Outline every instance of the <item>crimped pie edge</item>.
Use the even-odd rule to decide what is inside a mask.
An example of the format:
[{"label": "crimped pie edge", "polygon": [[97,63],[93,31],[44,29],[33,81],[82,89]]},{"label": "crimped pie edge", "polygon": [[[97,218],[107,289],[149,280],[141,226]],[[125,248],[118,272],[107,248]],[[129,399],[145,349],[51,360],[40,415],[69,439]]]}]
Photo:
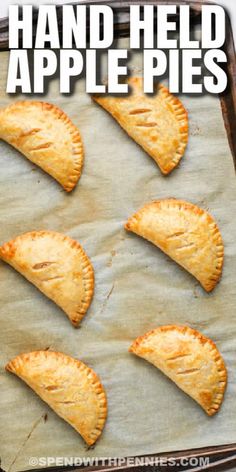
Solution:
[{"label": "crimped pie edge", "polygon": [[[174,115],[176,119],[179,123],[179,131],[181,136],[181,140],[175,154],[170,161],[168,167],[167,165],[164,170],[159,164],[160,171],[165,175],[169,174],[172,170],[176,167],[183,156],[188,142],[188,115],[187,111],[181,101],[175,96],[170,93],[167,87],[159,83],[156,88],[159,89],[163,99],[169,103],[174,111]],[[107,111],[105,106],[103,104],[104,95],[94,94],[91,98]],[[130,77],[127,81],[128,85],[142,82],[142,77]],[[131,138],[136,142],[134,138],[130,135],[129,130],[125,128],[121,122],[115,116],[115,119],[119,124]],[[140,145],[144,150],[146,152],[153,157],[154,160],[156,160],[154,156],[144,149],[143,145]]]},{"label": "crimped pie edge", "polygon": [[44,354],[46,358],[48,355],[56,357],[61,359],[68,364],[72,362],[81,370],[92,380],[90,384],[94,389],[99,402],[100,407],[98,421],[97,426],[90,434],[89,440],[86,441],[89,446],[93,445],[97,440],[101,434],[107,417],[107,399],[106,395],[105,390],[101,382],[99,377],[93,369],[89,367],[81,361],[63,353],[62,352],[46,350],[41,350],[28,353],[24,353],[17,356],[7,363],[5,367],[6,371],[8,371],[17,375],[22,363],[29,361],[31,356],[38,356]]},{"label": "crimped pie edge", "polygon": [[8,105],[4,108],[0,109],[0,119],[1,117],[1,113],[12,111],[16,108],[23,108],[28,105],[38,107],[43,110],[44,108],[48,111],[52,112],[55,117],[63,122],[68,130],[72,138],[72,142],[76,147],[76,152],[73,153],[73,159],[74,165],[73,174],[71,174],[66,185],[64,185],[60,182],[59,182],[67,192],[71,192],[76,185],[81,175],[83,165],[84,157],[82,140],[78,129],[71,120],[65,112],[55,105],[47,102],[39,101],[32,101],[18,101]]},{"label": "crimped pie edge", "polygon": [[214,289],[214,288],[220,279],[222,272],[223,265],[224,259],[224,247],[222,237],[219,229],[213,217],[205,210],[192,203],[180,199],[170,198],[166,199],[155,200],[146,204],[131,216],[127,221],[124,226],[127,231],[135,232],[136,226],[141,218],[142,213],[151,206],[155,206],[168,205],[176,206],[180,209],[183,209],[191,211],[200,216],[200,215],[204,214],[208,216],[209,222],[214,227],[209,226],[211,233],[212,239],[217,248],[217,266],[214,272],[211,277],[212,278],[207,285],[204,285],[205,290],[209,292]]},{"label": "crimped pie edge", "polygon": [[167,87],[166,87],[161,84],[158,85],[160,91],[162,95],[165,99],[173,108],[175,113],[175,117],[178,122],[180,126],[179,129],[181,136],[181,140],[175,154],[172,159],[165,171],[161,169],[164,174],[169,174],[179,163],[184,154],[188,141],[188,115],[187,111],[180,100],[175,96],[170,93]]},{"label": "crimped pie edge", "polygon": [[75,313],[74,314],[73,318],[69,317],[70,320],[76,328],[86,313],[91,303],[94,291],[94,272],[92,264],[90,260],[81,245],[77,241],[73,239],[68,236],[58,232],[52,231],[42,231],[35,231],[24,233],[11,240],[0,246],[0,259],[4,259],[4,252],[8,253],[8,260],[11,260],[14,255],[14,248],[15,242],[25,238],[38,236],[49,235],[54,238],[63,241],[67,242],[71,247],[77,249],[81,256],[81,260],[83,261],[83,276],[82,278],[84,286],[85,294],[86,296],[82,302],[80,311]]},{"label": "crimped pie edge", "polygon": [[129,352],[139,356],[139,353],[135,351],[137,347],[141,346],[142,342],[153,335],[155,335],[160,332],[175,331],[185,334],[186,333],[192,337],[197,338],[201,345],[208,344],[210,348],[209,352],[212,353],[212,358],[216,365],[219,375],[219,382],[223,384],[218,390],[214,399],[209,408],[204,409],[210,417],[219,411],[223,400],[224,394],[227,384],[227,372],[225,364],[223,359],[220,353],[215,344],[212,340],[196,330],[187,326],[179,325],[165,325],[154,329],[142,335],[135,339],[129,348]]}]

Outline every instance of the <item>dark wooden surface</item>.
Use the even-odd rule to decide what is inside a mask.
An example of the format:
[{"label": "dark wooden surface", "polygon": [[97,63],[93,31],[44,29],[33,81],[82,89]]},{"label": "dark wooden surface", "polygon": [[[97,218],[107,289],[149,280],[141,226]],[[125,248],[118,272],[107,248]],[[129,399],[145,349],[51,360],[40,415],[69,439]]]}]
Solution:
[{"label": "dark wooden surface", "polygon": [[[215,446],[204,448],[181,451],[170,453],[155,454],[151,457],[162,458],[172,458],[176,459],[176,465],[171,467],[167,465],[149,466],[144,467],[140,466],[127,466],[127,464],[118,467],[109,465],[92,467],[56,467],[44,469],[50,472],[54,472],[68,470],[76,470],[79,472],[89,472],[102,470],[105,472],[118,470],[122,470],[126,472],[140,472],[146,470],[157,472],[177,472],[188,471],[197,472],[201,470],[216,471],[236,471],[236,443],[229,445]],[[235,50],[230,20],[227,16],[227,39],[224,48],[228,58],[228,61],[225,67],[228,77],[228,86],[226,91],[219,97],[221,104],[222,112],[229,142],[236,169],[236,65]],[[108,2],[101,0],[85,0],[79,3],[90,4],[102,4],[106,3],[111,5],[116,13],[115,18],[115,33],[119,36],[129,36],[129,24],[127,17],[129,6],[133,3],[144,5],[148,3],[155,4],[176,4],[176,0],[165,1],[151,0],[124,1],[111,0]],[[0,19],[0,50],[8,50],[8,18]],[[209,465],[205,467],[193,466],[189,466],[185,467],[181,466],[181,458],[209,457]],[[177,4],[186,4],[191,6],[191,13],[195,21],[199,21],[202,2],[181,1]],[[60,20],[61,16],[60,7],[58,7],[59,29],[61,24]],[[36,24],[37,14],[37,9],[34,12],[34,24]],[[33,472],[38,472],[36,468]]]}]

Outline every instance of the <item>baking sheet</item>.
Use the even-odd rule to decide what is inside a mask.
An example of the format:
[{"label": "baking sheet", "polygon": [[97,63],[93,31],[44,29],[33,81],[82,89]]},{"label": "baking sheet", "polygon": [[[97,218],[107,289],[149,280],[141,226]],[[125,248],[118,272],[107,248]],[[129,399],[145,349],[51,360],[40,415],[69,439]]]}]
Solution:
[{"label": "baking sheet", "polygon": [[[66,233],[80,242],[90,257],[95,269],[96,281],[94,300],[79,330],[73,329],[65,315],[34,287],[7,265],[0,263],[1,375],[1,419],[0,444],[3,470],[16,471],[32,468],[29,457],[113,457],[152,453],[236,442],[236,417],[235,350],[236,328],[235,318],[236,286],[236,179],[218,98],[211,96],[181,97],[189,113],[190,135],[188,148],[180,166],[167,177],[162,176],[155,162],[130,139],[114,120],[85,94],[83,81],[78,82],[73,96],[61,96],[58,92],[58,80],[51,82],[47,96],[32,97],[49,101],[61,107],[80,129],[85,147],[85,164],[79,186],[70,194],[66,194],[53,179],[28,161],[6,143],[0,142],[1,167],[0,180],[0,244],[21,233],[32,230],[50,229]],[[191,276],[153,246],[141,238],[125,232],[122,225],[132,213],[148,201],[171,196],[188,200],[210,211],[218,222],[225,244],[225,262],[222,280],[213,293],[207,294]],[[107,422],[101,438],[92,450],[87,450],[80,436],[51,410],[20,380],[4,371],[4,365],[18,353],[47,348],[64,352],[80,359],[90,366],[99,374],[107,392],[109,412]],[[200,407],[150,364],[129,354],[127,350],[133,339],[157,326],[171,323],[188,325],[201,331],[215,341],[228,366],[229,382],[221,411],[212,418],[207,417]],[[21,97],[9,97],[4,94],[8,54],[1,52],[1,106]],[[137,53],[132,55],[131,65],[139,73],[142,66],[141,55]],[[127,39],[120,41],[120,47],[127,47]]]}]

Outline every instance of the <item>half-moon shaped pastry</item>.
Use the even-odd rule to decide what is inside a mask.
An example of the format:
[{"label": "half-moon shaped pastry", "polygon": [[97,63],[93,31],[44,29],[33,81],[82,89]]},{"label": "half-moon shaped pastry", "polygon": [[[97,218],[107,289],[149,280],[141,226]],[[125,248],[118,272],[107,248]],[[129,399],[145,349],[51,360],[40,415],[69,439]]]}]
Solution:
[{"label": "half-moon shaped pastry", "polygon": [[222,358],[214,343],[209,339],[197,331],[186,326],[179,326],[171,325],[157,328],[137,338],[130,347],[129,351],[145,359],[158,368],[176,384],[180,388],[197,402],[206,412],[210,416],[215,414],[219,409],[222,402],[227,380],[227,372]]},{"label": "half-moon shaped pastry", "polygon": [[95,443],[101,434],[106,420],[107,412],[107,404],[105,391],[96,373],[90,368],[80,361],[69,356],[59,352],[43,351],[37,351],[19,355],[6,365],[6,369],[19,377],[35,391],[56,413],[73,427],[83,438],[89,446]]},{"label": "half-moon shaped pastry", "polygon": [[129,219],[125,226],[126,229],[135,233],[150,241],[154,244],[195,277],[201,284],[207,292],[211,291],[220,279],[223,264],[224,250],[223,243],[220,232],[213,218],[204,210],[188,202],[171,198],[152,202],[147,204]]},{"label": "half-moon shaped pastry", "polygon": [[132,138],[155,160],[163,174],[168,174],[177,166],[184,153],[188,139],[188,122],[187,113],[184,107],[178,98],[169,93],[167,88],[162,85],[157,85],[154,96],[143,94],[143,80],[139,77],[132,77],[128,81],[132,93],[128,96],[96,95],[92,98],[98,103],[116,119],[120,125],[128,134]]},{"label": "half-moon shaped pastry", "polygon": [[12,145],[29,159],[57,180],[67,192],[70,192],[75,186],[80,177],[83,163],[83,148],[79,131],[64,112],[53,104],[36,101],[21,101],[12,104],[0,110],[0,138]]},{"label": "half-moon shaped pastry", "polygon": [[94,273],[92,265],[86,254],[78,242],[63,234],[51,231],[34,231],[19,236],[0,247],[0,258],[12,266],[49,298],[55,302],[67,315],[76,328],[85,314],[91,302],[94,288]]}]

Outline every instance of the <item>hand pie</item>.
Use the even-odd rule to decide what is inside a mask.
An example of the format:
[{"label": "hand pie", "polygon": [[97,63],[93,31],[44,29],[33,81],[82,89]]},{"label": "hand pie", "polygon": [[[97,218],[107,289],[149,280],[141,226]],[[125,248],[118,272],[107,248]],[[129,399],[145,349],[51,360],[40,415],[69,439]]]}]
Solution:
[{"label": "hand pie", "polygon": [[73,427],[83,438],[89,446],[95,443],[101,434],[106,420],[107,412],[107,404],[105,391],[96,373],[82,362],[64,354],[59,352],[43,351],[30,352],[32,353],[21,354],[9,362],[5,369],[15,374],[28,384],[56,413]]},{"label": "hand pie", "polygon": [[164,199],[147,204],[129,219],[125,226],[126,229],[135,233],[150,241],[154,244],[195,277],[201,284],[207,292],[211,291],[217,283],[221,275],[222,270],[224,250],[221,235],[217,226],[213,218],[205,211],[190,203],[181,200],[169,199]]},{"label": "hand pie", "polygon": [[92,98],[98,103],[116,119],[121,126],[128,134],[132,138],[155,160],[163,174],[168,174],[177,166],[184,153],[188,139],[188,120],[186,111],[179,99],[169,93],[168,89],[161,85],[156,85],[156,93],[152,96],[143,94],[143,82],[141,77],[133,77],[128,80],[131,90],[131,95],[119,97],[113,96],[96,95]]},{"label": "hand pie", "polygon": [[67,315],[74,326],[77,326],[85,314],[91,302],[94,288],[94,274],[92,265],[86,254],[78,242],[60,233],[49,231],[34,231],[19,236],[0,247],[0,258],[12,266],[49,298],[62,308]]},{"label": "hand pie", "polygon": [[80,177],[83,163],[83,149],[80,135],[78,130],[65,113],[54,105],[48,103],[35,101],[25,101],[13,103],[0,111],[0,138],[6,141],[17,149],[31,161],[40,167],[58,181],[68,193],[75,187],[75,186]]},{"label": "hand pie", "polygon": [[180,388],[197,402],[206,412],[210,416],[216,413],[219,409],[222,402],[227,380],[227,372],[222,358],[214,343],[209,339],[197,331],[185,326],[179,326],[171,325],[157,328],[136,339],[131,346],[129,351],[145,359],[158,368],[176,384]]}]

